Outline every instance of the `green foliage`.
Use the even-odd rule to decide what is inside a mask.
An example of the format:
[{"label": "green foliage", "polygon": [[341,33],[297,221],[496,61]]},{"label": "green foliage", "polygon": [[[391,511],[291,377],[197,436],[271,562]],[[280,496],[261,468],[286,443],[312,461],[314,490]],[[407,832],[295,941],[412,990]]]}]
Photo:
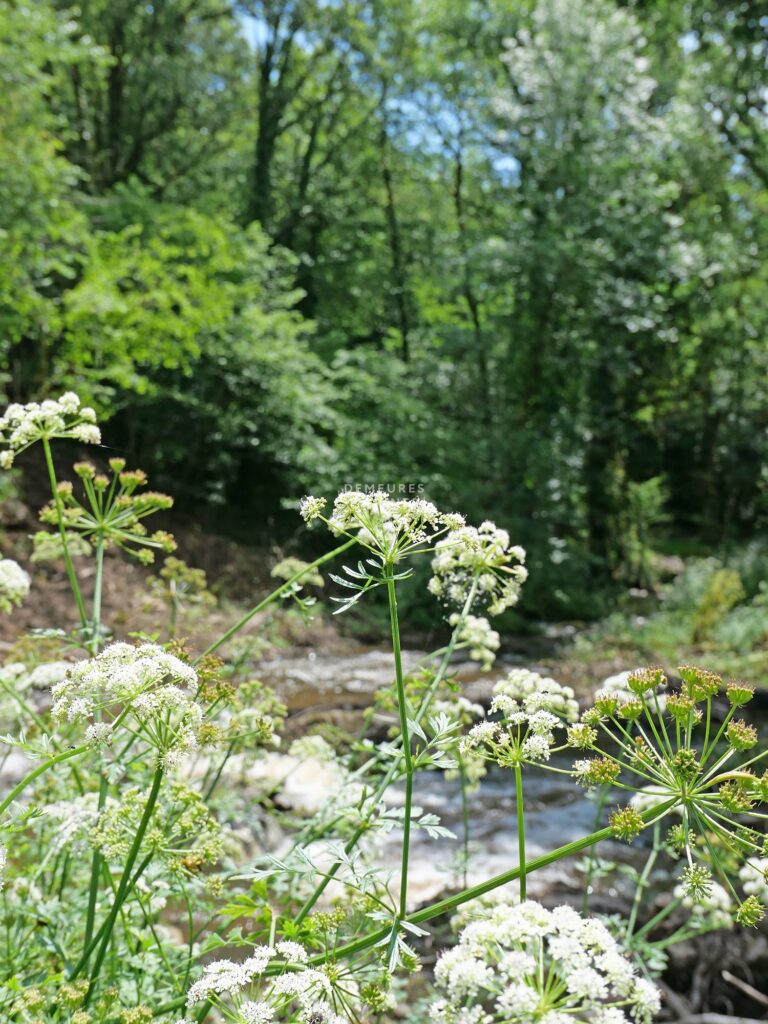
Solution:
[{"label": "green foliage", "polygon": [[714,571],[710,577],[705,591],[695,609],[693,621],[692,640],[697,641],[707,638],[715,626],[721,622],[727,614],[744,596],[744,592],[739,575],[734,569],[722,568]]},{"label": "green foliage", "polygon": [[27,363],[28,355],[20,346],[36,347],[40,364],[27,372],[49,374],[51,365],[45,365],[46,352],[59,330],[59,304],[56,298],[77,273],[79,247],[84,243],[87,224],[74,199],[80,181],[76,168],[64,157],[62,135],[67,128],[50,113],[49,96],[55,85],[51,68],[55,62],[68,64],[78,52],[67,36],[65,24],[44,3],[28,9],[5,3],[0,10],[0,82],[4,99],[0,111],[0,192],[3,198],[0,208],[0,343],[6,374],[12,363]]},{"label": "green foliage", "polygon": [[767,46],[763,24],[751,5],[649,3],[629,8],[612,0],[521,0],[479,8],[472,0],[323,3],[318,0],[91,2],[76,9],[64,0],[42,0],[28,9],[6,4],[1,13],[0,75],[7,98],[0,115],[0,356],[9,398],[28,399],[63,379],[112,412],[108,443],[127,450],[184,495],[202,478],[221,527],[234,528],[256,516],[283,522],[283,503],[309,489],[380,483],[420,485],[428,495],[512,523],[535,568],[528,607],[543,615],[588,616],[602,610],[614,587],[654,584],[653,551],[664,535],[742,541],[768,514],[765,429],[768,149],[761,87]]}]

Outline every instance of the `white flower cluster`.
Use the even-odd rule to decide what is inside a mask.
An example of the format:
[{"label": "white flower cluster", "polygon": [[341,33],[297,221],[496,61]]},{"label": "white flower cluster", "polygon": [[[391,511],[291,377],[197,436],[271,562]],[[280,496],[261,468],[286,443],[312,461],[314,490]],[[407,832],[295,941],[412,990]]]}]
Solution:
[{"label": "white flower cluster", "polygon": [[524,548],[511,544],[507,532],[486,521],[478,528],[463,525],[449,531],[436,545],[432,566],[433,574],[428,585],[430,592],[449,603],[463,604],[474,584],[478,599],[486,605],[489,614],[496,615],[517,603],[521,587],[527,576]]},{"label": "white flower cluster", "polygon": [[137,647],[123,642],[112,644],[94,658],[74,664],[63,679],[52,686],[53,701],[51,710],[54,718],[70,722],[91,721],[86,737],[93,744],[110,742],[111,726],[107,721],[93,721],[96,712],[130,711],[144,733],[161,753],[164,766],[169,769],[177,765],[185,753],[194,748],[196,731],[202,717],[202,708],[194,700],[198,680],[195,670],[157,645],[148,643]]},{"label": "white flower cluster", "polygon": [[473,727],[460,747],[463,754],[476,753],[505,767],[512,767],[525,763],[540,763],[549,759],[551,748],[555,745],[554,729],[562,724],[556,715],[540,710],[529,713],[512,699],[503,695],[494,698],[491,705],[491,713],[502,712],[503,718],[501,722],[485,721]]},{"label": "white flower cluster", "polygon": [[574,722],[578,717],[578,706],[572,689],[525,669],[516,669],[495,685],[491,711],[502,715],[501,722],[485,721],[473,727],[462,744],[462,752],[475,753],[504,767],[513,767],[526,763],[540,763],[549,759],[551,749],[555,744],[555,729],[563,727],[565,722]]},{"label": "white flower cluster", "polygon": [[588,1020],[594,1024],[624,1024],[626,1007],[636,1022],[648,1024],[661,1005],[657,988],[639,976],[605,925],[595,918],[584,918],[568,905],[550,910],[531,900],[515,905],[497,905],[463,927],[456,946],[439,957],[435,970],[435,981],[445,995],[430,1006],[430,1018],[437,1024],[572,1024],[576,1020]]},{"label": "white flower cluster", "polygon": [[561,684],[550,677],[545,677],[528,669],[522,668],[511,670],[506,677],[495,684],[493,694],[506,696],[523,704],[527,711],[545,710],[570,723],[577,722],[579,714],[579,706],[572,688]]},{"label": "white flower cluster", "polygon": [[681,899],[684,907],[691,911],[691,922],[698,930],[707,931],[733,928],[735,907],[729,892],[721,885],[712,879],[709,884],[709,891],[696,899],[687,894],[685,886],[681,883],[674,888],[674,898]]},{"label": "white flower cluster", "polygon": [[[293,1019],[320,1024],[347,1024],[346,1020],[337,1015],[332,1007],[333,992],[330,980],[324,972],[306,966],[307,953],[297,942],[285,941],[272,946],[256,946],[248,958],[240,962],[221,960],[208,964],[204,969],[202,977],[190,987],[187,997],[188,1007],[207,999],[220,1007],[226,999],[227,1018],[242,1024],[266,1024],[274,1019],[275,1011],[298,1007],[301,1017]],[[279,973],[266,976],[269,965],[288,967]]]},{"label": "white flower cluster", "polygon": [[[98,793],[87,793],[69,800],[48,804],[45,808],[46,821],[56,825],[49,841],[51,850],[57,854],[66,848],[73,855],[83,854],[89,850],[92,830],[97,823],[100,815]],[[112,806],[115,802],[110,799],[107,805]]]},{"label": "white flower cluster", "polygon": [[[490,669],[495,659],[500,643],[499,633],[493,629],[486,618],[468,614],[465,617],[458,636],[458,641],[468,647],[470,658],[481,663],[483,669]],[[458,612],[451,615],[449,619],[449,624],[454,627],[460,622],[461,617]]]},{"label": "white flower cluster", "polygon": [[56,400],[47,400],[40,403],[10,404],[0,419],[0,443],[7,445],[7,450],[0,454],[0,467],[11,469],[15,456],[40,439],[68,438],[89,444],[100,444],[101,436],[96,421],[95,411],[89,407],[82,407],[79,396],[72,392],[67,392]]},{"label": "white flower cluster", "polygon": [[740,870],[739,875],[745,892],[749,895],[755,895],[762,903],[768,903],[768,857],[764,858],[752,859],[744,864]]},{"label": "white flower cluster", "polygon": [[30,575],[16,563],[13,559],[0,559],[0,611],[10,612],[14,606],[19,606],[30,591]]},{"label": "white flower cluster", "polygon": [[[354,535],[359,543],[390,561],[395,561],[408,553],[430,544],[446,530],[463,526],[464,518],[457,514],[443,514],[431,503],[422,499],[393,499],[385,491],[341,491],[335,499],[331,516],[326,520],[329,527],[336,534]],[[307,523],[321,516],[326,501],[308,496],[301,503],[300,512]]]}]

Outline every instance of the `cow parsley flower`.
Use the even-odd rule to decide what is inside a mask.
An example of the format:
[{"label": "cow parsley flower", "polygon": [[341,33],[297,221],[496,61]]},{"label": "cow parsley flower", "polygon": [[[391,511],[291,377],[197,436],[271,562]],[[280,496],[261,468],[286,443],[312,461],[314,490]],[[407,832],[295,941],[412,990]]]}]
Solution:
[{"label": "cow parsley flower", "polygon": [[[458,644],[469,648],[469,655],[471,659],[480,662],[483,668],[487,670],[491,668],[496,657],[496,653],[500,645],[500,637],[498,632],[493,630],[486,618],[469,614],[464,617],[458,636]],[[453,613],[449,619],[449,624],[454,627],[462,621],[459,613]]]},{"label": "cow parsley flower", "polygon": [[69,391],[56,400],[46,400],[41,403],[9,404],[0,420],[0,444],[6,445],[8,449],[0,453],[0,466],[6,470],[12,467],[15,457],[37,441],[42,439],[67,438],[76,440],[86,444],[99,444],[101,440],[100,432],[96,424],[96,414],[92,408],[81,406],[80,397]]},{"label": "cow parsley flower", "polygon": [[[274,1019],[289,1019],[310,1024],[346,1024],[347,1019],[337,1015],[335,1008],[336,998],[334,984],[329,973],[307,966],[307,954],[303,947],[292,941],[283,941],[274,946],[255,946],[250,956],[240,962],[220,959],[204,967],[202,976],[188,989],[187,1006],[206,1000],[226,1012],[227,1019],[243,1024],[266,1024]],[[355,980],[337,967],[333,979],[339,982],[339,993],[345,1004],[356,989]]]},{"label": "cow parsley flower", "polygon": [[451,530],[436,544],[432,567],[433,574],[428,585],[431,593],[448,603],[462,605],[473,587],[476,588],[478,599],[487,606],[488,614],[499,614],[517,602],[522,584],[527,577],[524,548],[512,544],[507,532],[486,521],[477,528],[463,525]]},{"label": "cow parsley flower", "polygon": [[511,672],[494,686],[494,694],[490,711],[502,715],[499,721],[485,721],[473,727],[462,744],[462,752],[475,754],[505,767],[517,767],[524,764],[547,762],[556,743],[555,732],[578,716],[578,707],[572,689],[525,669]]},{"label": "cow parsley flower", "polygon": [[127,643],[113,643],[95,657],[75,664],[69,668],[65,676],[52,686],[52,714],[55,719],[70,722],[88,722],[87,741],[95,745],[108,743],[114,720],[131,714],[141,733],[159,752],[163,765],[169,769],[176,767],[184,754],[195,747],[197,730],[203,717],[202,707],[195,700],[198,678],[194,669],[158,645],[147,643],[136,647]]},{"label": "cow parsley flower", "polygon": [[11,559],[0,559],[0,610],[7,613],[11,611],[14,606],[20,606],[30,589],[30,576],[17,562]]},{"label": "cow parsley flower", "polygon": [[353,537],[363,546],[387,562],[395,563],[406,555],[430,549],[435,539],[464,521],[458,514],[442,514],[432,503],[422,499],[393,499],[385,491],[341,491],[336,498],[329,519],[323,515],[325,500],[308,496],[301,502],[300,511],[307,524],[319,519],[323,520],[334,534]]},{"label": "cow parsley flower", "polygon": [[532,900],[516,904],[500,904],[482,909],[461,931],[456,945],[440,957],[435,968],[436,985],[444,995],[430,1006],[431,1021],[461,1024],[470,1020],[490,1024],[535,1024],[557,1024],[577,1020],[625,1022],[625,1007],[639,1024],[648,1024],[661,1005],[657,989],[638,975],[605,925],[595,918],[584,918],[570,907],[562,906],[549,910]]},{"label": "cow parsley flower", "polygon": [[576,722],[579,715],[579,706],[572,688],[559,683],[551,677],[543,677],[539,674],[528,669],[518,668],[510,671],[505,678],[494,684],[494,694],[504,695],[524,704],[528,711],[544,710],[556,715],[567,723]]}]

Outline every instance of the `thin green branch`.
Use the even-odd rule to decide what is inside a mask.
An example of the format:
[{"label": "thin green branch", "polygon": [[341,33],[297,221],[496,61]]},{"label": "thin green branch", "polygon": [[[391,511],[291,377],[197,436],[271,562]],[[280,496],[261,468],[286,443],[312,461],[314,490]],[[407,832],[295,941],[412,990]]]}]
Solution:
[{"label": "thin green branch", "polygon": [[299,581],[311,571],[341,554],[355,544],[357,540],[353,538],[307,565],[260,602],[240,619],[216,641],[209,645],[200,657],[204,657],[213,653],[217,650],[245,626],[256,615],[265,609],[273,602],[287,592]]}]

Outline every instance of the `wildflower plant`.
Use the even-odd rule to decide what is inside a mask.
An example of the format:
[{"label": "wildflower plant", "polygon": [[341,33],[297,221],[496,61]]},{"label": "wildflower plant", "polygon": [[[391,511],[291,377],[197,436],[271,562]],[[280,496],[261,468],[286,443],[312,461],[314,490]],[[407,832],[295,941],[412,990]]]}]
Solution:
[{"label": "wildflower plant", "polygon": [[0,611],[7,613],[11,612],[14,607],[20,606],[30,591],[30,576],[17,562],[11,559],[0,559]]},{"label": "wildflower plant", "polygon": [[[759,751],[756,727],[736,715],[754,696],[754,687],[735,681],[726,684],[715,673],[693,666],[680,667],[681,688],[661,702],[658,693],[665,688],[668,680],[660,668],[642,669],[630,674],[627,682],[629,694],[602,692],[569,733],[569,743],[594,755],[574,762],[575,777],[587,787],[605,784],[638,797],[643,802],[661,804],[678,819],[668,829],[667,844],[686,861],[680,881],[685,896],[702,904],[711,894],[715,873],[737,903],[736,918],[740,923],[754,925],[764,916],[764,907],[755,895],[740,901],[734,886],[733,858],[754,862],[765,848],[765,836],[749,820],[768,820],[759,807],[768,801],[768,773],[759,765],[768,751]],[[615,811],[610,824],[617,837],[630,841],[646,827],[637,798]],[[728,708],[719,725],[714,724],[714,701],[722,695]]]},{"label": "wildflower plant", "polygon": [[216,599],[209,589],[205,572],[201,569],[192,567],[178,557],[170,556],[164,559],[162,567],[156,575],[149,578],[148,583],[151,594],[165,602],[169,610],[169,637],[175,637],[180,614],[188,607],[211,608],[215,606]]},{"label": "wildflower plant", "polygon": [[40,517],[44,524],[57,525],[62,515],[68,533],[78,534],[98,551],[116,547],[144,564],[152,564],[156,550],[168,552],[175,550],[175,540],[165,531],[159,530],[149,534],[142,520],[149,516],[172,507],[173,499],[161,493],[142,490],[147,483],[147,475],[141,470],[126,470],[125,460],[121,458],[109,459],[109,473],[100,473],[91,462],[75,463],[74,470],[83,487],[84,497],[81,501],[68,481],[58,484],[58,503],[54,500],[42,509]]},{"label": "wildflower plant", "polygon": [[532,900],[514,904],[499,904],[478,915],[461,930],[457,944],[439,958],[435,972],[436,984],[444,995],[430,1004],[430,1019],[435,1022],[477,1022],[566,1024],[574,1020],[593,1021],[599,1024],[619,1024],[630,1019],[647,1024],[660,1009],[660,994],[654,985],[636,972],[605,924],[594,918],[585,918],[566,905],[550,910]]},{"label": "wildflower plant", "polygon": [[0,457],[0,467],[10,470],[17,456],[39,440],[47,447],[52,439],[70,439],[85,444],[100,444],[100,431],[96,423],[96,413],[92,408],[82,406],[79,396],[72,392],[67,392],[56,400],[46,400],[41,403],[9,404],[0,420],[0,442],[5,448]]},{"label": "wildflower plant", "polygon": [[[768,789],[759,737],[742,712],[752,688],[685,667],[680,688],[668,685],[661,670],[637,671],[603,691],[581,715],[571,688],[524,668],[498,679],[488,709],[463,694],[455,656],[463,651],[490,668],[502,639],[487,619],[514,605],[525,579],[525,553],[493,522],[474,527],[427,501],[395,499],[383,492],[342,492],[329,508],[323,498],[305,498],[300,509],[306,524],[325,523],[337,545],[310,563],[288,558],[275,571],[277,587],[206,647],[131,633],[115,642],[102,614],[103,577],[126,556],[149,562],[152,553],[172,551],[172,537],[146,527],[147,518],[170,507],[170,498],[145,490],[146,476],[113,458],[104,472],[92,462],[78,462],[74,487],[56,478],[53,446],[60,440],[99,443],[95,415],[70,393],[55,401],[11,407],[0,420],[6,462],[39,441],[52,489],[42,522],[56,530],[34,544],[39,556],[63,557],[79,621],[75,630],[50,632],[43,661],[26,640],[0,670],[1,755],[18,771],[0,802],[0,1018],[19,1024],[327,1024],[384,1022],[408,995],[408,977],[420,967],[419,948],[431,921],[460,910],[462,929],[457,944],[438,959],[428,997],[430,1019],[458,1024],[598,1022],[647,1024],[658,1009],[658,992],[650,979],[670,944],[715,928],[758,924],[768,886],[763,826]],[[377,588],[387,595],[393,680],[369,711],[366,732],[344,737],[330,726],[280,745],[285,706],[227,645],[261,613],[286,599],[310,607],[302,586],[322,587],[321,567],[344,557],[349,565],[329,576],[346,596],[336,603],[343,612]],[[526,898],[527,881],[535,871],[617,838],[636,841],[648,829],[654,838],[626,917],[602,921],[566,906],[546,908]],[[526,853],[524,775],[541,769],[621,797],[607,824],[533,858]],[[418,786],[424,772],[439,772],[462,786],[461,888],[415,908],[412,862],[414,834],[447,846],[458,841],[437,814],[419,807]],[[517,810],[518,852],[503,873],[467,885],[473,794],[487,773],[511,773]],[[446,608],[446,639],[406,674],[397,599],[420,557],[431,563],[430,591]],[[170,557],[150,587],[176,588],[171,600],[206,603],[203,577]],[[0,600],[6,610],[26,596],[26,569],[0,565]],[[654,916],[645,912],[660,857],[672,864],[666,902]],[[382,836],[400,846],[395,870],[383,866],[375,854]],[[308,777],[320,785],[312,802],[301,789]]]}]

